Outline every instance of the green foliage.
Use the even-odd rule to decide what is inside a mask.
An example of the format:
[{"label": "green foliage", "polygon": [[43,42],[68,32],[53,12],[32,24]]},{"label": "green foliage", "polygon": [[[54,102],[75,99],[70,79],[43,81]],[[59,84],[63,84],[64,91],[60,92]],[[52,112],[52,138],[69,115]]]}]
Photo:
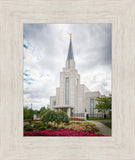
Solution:
[{"label": "green foliage", "polygon": [[51,110],[48,110],[40,119],[41,121],[46,122],[47,122],[47,126],[48,124],[48,122],[57,122],[55,123],[60,124],[60,122],[68,123],[69,121],[69,119],[66,113],[61,111],[56,112]]},{"label": "green foliage", "polygon": [[38,111],[36,110],[30,109],[32,108],[28,109],[27,107],[24,107],[23,110],[24,114],[24,118],[25,120],[28,119],[33,119],[33,115],[36,114],[37,114]]},{"label": "green foliage", "polygon": [[53,126],[53,125],[49,123],[48,125],[47,123],[47,129],[51,129]]},{"label": "green foliage", "polygon": [[40,124],[39,123],[39,121],[31,121],[32,125]]},{"label": "green foliage", "polygon": [[[98,120],[96,121],[104,120],[104,118],[100,117],[95,117],[91,118],[91,117],[87,119],[89,120]],[[111,118],[106,118],[106,120],[111,120]]]},{"label": "green foliage", "polygon": [[39,112],[40,117],[46,113],[46,112],[50,110],[51,109],[47,109],[44,107],[42,107]]},{"label": "green foliage", "polygon": [[35,126],[33,126],[35,130],[45,130],[47,128],[45,124],[40,122],[35,123],[33,125]]},{"label": "green foliage", "polygon": [[81,125],[83,123],[79,122],[72,122],[72,124],[77,124]]},{"label": "green foliage", "polygon": [[57,127],[56,126],[52,126],[51,129],[57,129]]},{"label": "green foliage", "polygon": [[83,122],[82,125],[85,124],[92,124],[90,125],[96,126],[96,125],[90,122]]},{"label": "green foliage", "polygon": [[32,126],[30,125],[25,125],[24,127],[24,131],[33,131],[34,130]]},{"label": "green foliage", "polygon": [[66,123],[63,125],[67,126],[71,124],[72,123]]},{"label": "green foliage", "polygon": [[55,122],[58,124],[61,122],[68,123],[69,121],[69,119],[66,113],[62,111],[58,111],[57,113],[56,111],[56,118]]},{"label": "green foliage", "polygon": [[43,126],[42,124],[38,123],[39,124],[34,124],[34,128],[37,130],[39,130],[39,128]]},{"label": "green foliage", "polygon": [[46,130],[46,127],[42,126],[37,129],[39,130]]},{"label": "green foliage", "polygon": [[95,108],[96,109],[98,109],[98,112],[103,112],[105,115],[105,112],[111,109],[112,103],[112,96],[111,95],[108,97],[102,97],[104,98],[97,97],[96,100],[98,102]]},{"label": "green foliage", "polygon": [[24,119],[29,119],[30,115],[30,114],[29,110],[25,107],[23,109]]},{"label": "green foliage", "polygon": [[33,108],[28,109],[30,114],[30,115],[29,119],[33,119],[33,115],[38,113],[37,112],[37,111],[32,109]]},{"label": "green foliage", "polygon": [[110,128],[112,128],[112,123],[110,122],[108,122],[104,124],[106,125],[106,126]]},{"label": "green foliage", "polygon": [[42,116],[40,119],[41,121],[45,122],[49,123],[47,122],[51,122],[56,121],[56,118],[57,116],[55,111],[50,110],[48,111],[43,115]]}]

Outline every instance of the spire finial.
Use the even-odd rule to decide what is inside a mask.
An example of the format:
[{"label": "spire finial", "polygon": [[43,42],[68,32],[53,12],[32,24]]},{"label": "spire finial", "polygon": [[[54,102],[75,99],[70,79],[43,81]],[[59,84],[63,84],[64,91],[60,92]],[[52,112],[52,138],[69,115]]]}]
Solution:
[{"label": "spire finial", "polygon": [[72,39],[72,35],[73,34],[69,33],[70,37],[70,39]]},{"label": "spire finial", "polygon": [[69,47],[68,51],[68,55],[67,60],[74,59],[73,51],[72,44],[72,35],[73,34],[69,33],[70,37]]}]

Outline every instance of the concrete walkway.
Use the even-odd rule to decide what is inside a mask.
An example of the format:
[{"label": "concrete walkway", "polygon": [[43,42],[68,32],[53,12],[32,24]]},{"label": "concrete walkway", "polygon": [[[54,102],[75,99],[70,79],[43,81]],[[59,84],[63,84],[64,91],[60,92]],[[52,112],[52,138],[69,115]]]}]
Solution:
[{"label": "concrete walkway", "polygon": [[102,123],[101,122],[92,120],[93,121],[87,121],[93,123],[99,128],[100,132],[104,135],[111,136],[111,129],[110,128],[106,126]]}]

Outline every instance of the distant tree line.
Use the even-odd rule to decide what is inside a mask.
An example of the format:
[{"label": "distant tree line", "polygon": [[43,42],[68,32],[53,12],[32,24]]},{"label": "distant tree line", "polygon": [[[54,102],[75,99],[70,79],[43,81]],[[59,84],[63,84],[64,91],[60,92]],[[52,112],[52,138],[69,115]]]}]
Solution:
[{"label": "distant tree line", "polygon": [[26,120],[27,119],[31,119],[29,120],[33,119],[34,114],[35,114],[40,117],[49,110],[50,110],[50,109],[43,107],[40,108],[40,110],[35,110],[31,108],[23,107],[23,111],[24,119]]}]

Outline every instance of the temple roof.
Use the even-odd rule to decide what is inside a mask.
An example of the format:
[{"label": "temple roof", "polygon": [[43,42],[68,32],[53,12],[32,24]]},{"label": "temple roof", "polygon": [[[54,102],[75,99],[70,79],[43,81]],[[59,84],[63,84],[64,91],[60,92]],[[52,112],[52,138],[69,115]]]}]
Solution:
[{"label": "temple roof", "polygon": [[73,50],[72,43],[72,39],[70,37],[70,40],[68,52],[67,60],[73,59],[74,60]]}]

